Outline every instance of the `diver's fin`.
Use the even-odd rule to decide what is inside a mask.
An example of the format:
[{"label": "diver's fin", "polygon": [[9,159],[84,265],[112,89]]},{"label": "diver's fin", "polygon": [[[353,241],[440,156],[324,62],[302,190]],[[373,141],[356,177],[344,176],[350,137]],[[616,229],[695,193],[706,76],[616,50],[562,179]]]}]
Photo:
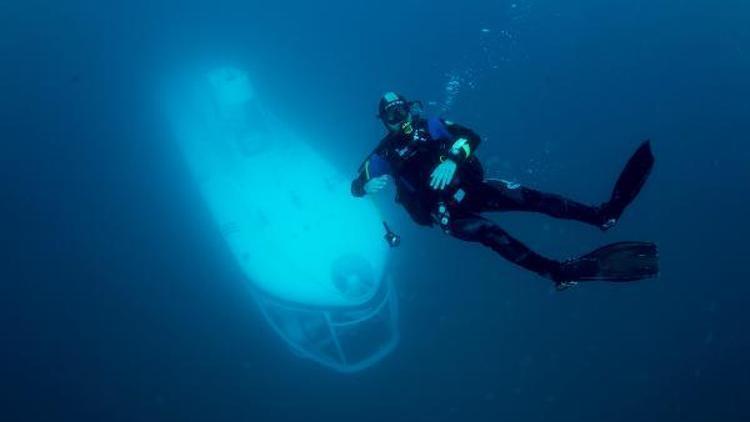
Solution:
[{"label": "diver's fin", "polygon": [[600,248],[586,255],[566,261],[562,264],[561,279],[565,281],[592,281],[596,280],[618,282],[624,282],[640,280],[657,276],[659,272],[658,252],[655,244],[648,242],[630,242],[613,243]]},{"label": "diver's fin", "polygon": [[654,164],[654,156],[651,149],[650,140],[645,140],[630,158],[621,173],[615,185],[609,200],[601,206],[603,222],[601,228],[604,230],[611,228],[617,221],[625,209],[635,198],[639,193],[649,176]]}]

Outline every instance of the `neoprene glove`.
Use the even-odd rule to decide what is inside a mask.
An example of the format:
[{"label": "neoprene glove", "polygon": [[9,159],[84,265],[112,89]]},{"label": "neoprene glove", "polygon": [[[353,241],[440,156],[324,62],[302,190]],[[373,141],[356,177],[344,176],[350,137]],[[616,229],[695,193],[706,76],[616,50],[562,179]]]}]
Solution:
[{"label": "neoprene glove", "polygon": [[366,182],[364,186],[364,191],[368,194],[372,194],[377,192],[381,190],[386,186],[388,179],[387,175],[377,177],[373,178]]},{"label": "neoprene glove", "polygon": [[455,174],[457,168],[457,164],[451,159],[447,159],[440,163],[434,170],[431,175],[430,185],[433,189],[437,189],[441,190],[445,188],[452,180]]}]

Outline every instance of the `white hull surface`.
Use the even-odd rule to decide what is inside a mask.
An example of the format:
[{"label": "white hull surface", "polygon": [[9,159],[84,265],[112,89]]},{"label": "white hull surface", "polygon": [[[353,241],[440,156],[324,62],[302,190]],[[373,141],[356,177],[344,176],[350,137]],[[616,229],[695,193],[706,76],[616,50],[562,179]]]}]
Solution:
[{"label": "white hull surface", "polygon": [[349,181],[308,144],[294,136],[267,112],[256,99],[245,73],[233,68],[222,68],[212,72],[190,90],[191,94],[173,103],[173,120],[178,141],[214,219],[252,287],[258,304],[270,324],[296,353],[342,371],[356,371],[374,364],[394,348],[398,340],[396,300],[390,281],[383,276],[387,250],[378,213],[373,203],[352,197],[349,191]]}]

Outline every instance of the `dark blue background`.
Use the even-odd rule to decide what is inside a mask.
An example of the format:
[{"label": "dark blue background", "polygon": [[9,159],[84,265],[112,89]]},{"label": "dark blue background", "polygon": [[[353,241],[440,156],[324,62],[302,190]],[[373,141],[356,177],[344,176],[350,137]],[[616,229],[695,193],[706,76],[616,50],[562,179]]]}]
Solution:
[{"label": "dark blue background", "polygon": [[[0,278],[0,420],[129,420],[220,421],[335,420],[714,421],[748,420],[749,387],[747,322],[750,147],[750,8],[744,1],[581,0],[332,2],[212,1],[53,2],[29,1],[4,4],[0,16],[0,214],[3,237]],[[548,255],[565,258],[617,239],[650,239],[660,244],[664,271],[660,279],[631,285],[588,285],[557,295],[545,281],[517,269],[486,250],[411,225],[387,197],[381,201],[404,236],[404,245],[393,253],[391,265],[400,294],[402,341],[396,352],[375,368],[355,375],[343,376],[294,357],[263,322],[181,159],[160,102],[161,89],[181,68],[197,64],[230,63],[249,70],[269,108],[351,174],[383,132],[373,117],[378,96],[393,88],[411,97],[442,103],[451,74],[461,79],[461,90],[446,115],[474,128],[487,138],[478,153],[492,174],[592,202],[603,200],[627,156],[643,138],[652,137],[658,164],[645,190],[612,233],[532,215],[497,215],[506,229]]]}]

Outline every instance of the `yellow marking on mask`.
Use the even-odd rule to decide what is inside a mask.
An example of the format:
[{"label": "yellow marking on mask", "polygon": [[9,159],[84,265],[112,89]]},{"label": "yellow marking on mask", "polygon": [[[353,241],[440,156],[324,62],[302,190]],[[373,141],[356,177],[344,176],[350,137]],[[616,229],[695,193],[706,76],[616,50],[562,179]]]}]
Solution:
[{"label": "yellow marking on mask", "polygon": [[413,130],[413,128],[410,121],[405,121],[402,125],[402,129],[405,134],[411,134]]}]

